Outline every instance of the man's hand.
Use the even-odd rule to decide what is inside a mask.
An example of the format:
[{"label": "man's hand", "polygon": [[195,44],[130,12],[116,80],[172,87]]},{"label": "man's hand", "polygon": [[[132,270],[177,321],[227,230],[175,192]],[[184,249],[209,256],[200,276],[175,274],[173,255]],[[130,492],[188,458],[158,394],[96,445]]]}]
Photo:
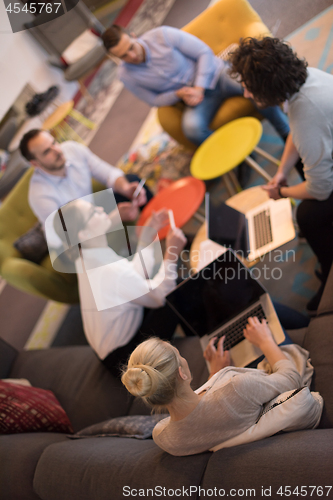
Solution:
[{"label": "man's hand", "polygon": [[135,221],[138,217],[139,212],[137,206],[134,204],[130,202],[122,202],[117,205],[121,219],[125,222],[128,221]]},{"label": "man's hand", "polygon": [[[140,192],[136,199],[132,201],[136,204],[135,205],[139,207],[147,203],[147,200],[145,188],[143,187]],[[129,183],[129,185],[126,191],[126,194],[123,194],[131,200],[136,189],[139,184],[139,182],[135,181],[136,182]]]},{"label": "man's hand", "polygon": [[274,339],[265,319],[263,319],[261,323],[257,317],[248,317],[248,323],[245,329],[243,330],[244,336],[249,342],[258,347],[263,351],[262,346],[268,343],[274,342]]},{"label": "man's hand", "polygon": [[149,218],[144,225],[147,226],[151,227],[157,231],[157,232],[164,227],[169,223],[169,217],[168,210],[164,208],[156,212],[152,212],[152,214]]},{"label": "man's hand", "polygon": [[286,177],[284,173],[278,171],[268,183],[268,185],[278,185],[279,187],[286,186],[287,186],[287,181]]},{"label": "man's hand", "polygon": [[176,91],[176,95],[185,102],[186,105],[193,107],[199,104],[203,100],[204,96],[204,91],[205,89],[201,87],[184,87]]},{"label": "man's hand", "polygon": [[[114,187],[114,191],[124,196],[130,200],[132,200],[133,194],[139,183],[137,181],[129,183],[125,176],[117,178]],[[136,207],[141,206],[147,203],[146,192],[143,187],[138,196],[134,201]]]},{"label": "man's hand", "polygon": [[264,186],[262,186],[262,189],[267,192],[268,196],[272,199],[277,200],[281,198],[280,194],[279,193],[279,188],[280,186],[276,184],[268,184]]},{"label": "man's hand", "polygon": [[216,348],[214,344],[217,338],[218,337],[213,337],[210,341],[205,350],[203,354],[204,358],[208,361],[210,368],[210,374],[209,379],[216,373],[221,370],[221,369],[231,365],[231,361],[230,354],[228,350],[224,350],[223,345],[226,336],[222,336],[219,341]]}]

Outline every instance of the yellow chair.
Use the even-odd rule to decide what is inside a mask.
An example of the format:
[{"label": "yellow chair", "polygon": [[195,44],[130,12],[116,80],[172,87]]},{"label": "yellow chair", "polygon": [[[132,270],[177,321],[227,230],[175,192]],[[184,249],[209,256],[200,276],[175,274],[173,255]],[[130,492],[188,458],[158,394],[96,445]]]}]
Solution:
[{"label": "yellow chair", "polygon": [[[79,299],[76,274],[59,273],[53,269],[48,254],[39,265],[23,258],[13,245],[14,241],[33,227],[37,220],[28,203],[28,193],[30,180],[34,169],[29,168],[4,201],[0,208],[0,275],[11,285],[23,291],[48,299],[65,303],[77,303]],[[106,187],[94,180],[93,187],[95,192]]]},{"label": "yellow chair", "polygon": [[[261,37],[270,35],[269,31],[258,15],[246,0],[221,0],[206,10],[182,29],[196,36],[210,46],[216,55],[234,43],[239,43],[241,38],[252,37]],[[214,130],[231,121],[244,116],[252,116],[263,119],[248,99],[239,96],[228,99],[222,103],[211,124],[211,128]],[[184,136],[181,127],[181,119],[184,105],[180,104],[158,108],[158,117],[162,127],[166,132],[181,144],[194,151],[197,147]]]}]

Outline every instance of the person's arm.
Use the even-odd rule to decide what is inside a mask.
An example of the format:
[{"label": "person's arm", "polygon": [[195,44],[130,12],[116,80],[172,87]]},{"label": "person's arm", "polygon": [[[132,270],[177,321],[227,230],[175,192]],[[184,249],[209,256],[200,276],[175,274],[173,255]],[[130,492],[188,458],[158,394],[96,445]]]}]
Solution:
[{"label": "person's arm", "polygon": [[121,77],[121,79],[127,89],[131,92],[138,98],[142,100],[151,106],[161,107],[164,106],[170,106],[180,101],[180,99],[174,90],[163,92],[154,91],[146,88],[136,83],[134,78],[131,78],[130,74],[128,75],[124,73]]},{"label": "person's arm", "polygon": [[163,33],[166,41],[171,47],[176,49],[186,57],[190,58],[196,62],[196,71],[193,86],[204,89],[209,88],[212,80],[216,72],[216,57],[210,47],[198,38],[195,36],[181,30],[169,27],[163,27]]},{"label": "person's arm", "polygon": [[261,323],[257,317],[249,317],[247,325],[243,332],[244,332],[244,337],[251,343],[257,347],[262,351],[271,367],[273,368],[274,364],[282,359],[287,359],[283,352],[276,343],[268,326],[264,318]]},{"label": "person's arm", "polygon": [[288,175],[290,171],[294,166],[297,162],[299,158],[299,154],[293,142],[291,133],[290,132],[287,138],[279,167],[277,172],[269,184],[276,184],[281,185],[285,184]]},{"label": "person's arm", "polygon": [[217,346],[214,345],[217,337],[213,337],[210,341],[205,350],[203,356],[208,361],[209,365],[209,375],[208,380],[215,374],[222,369],[226,367],[231,365],[231,361],[230,354],[228,350],[224,350],[223,345],[226,336],[222,336],[219,340]]},{"label": "person's arm", "polygon": [[314,197],[309,193],[307,189],[308,183],[309,182],[305,181],[301,183],[293,186],[284,186],[280,188],[280,193],[282,197],[291,197],[297,199],[303,200],[304,199],[314,199]]},{"label": "person's arm", "polygon": [[187,241],[185,236],[179,228],[169,231],[166,241],[166,250],[164,256],[164,258],[159,270],[153,279],[147,279],[146,282],[151,291],[147,294],[140,297],[132,301],[132,302],[146,307],[155,308],[163,306],[165,302],[165,296],[169,294],[176,286],[177,270],[177,264],[178,258]]},{"label": "person's arm", "polygon": [[276,344],[271,332],[265,320],[261,322],[256,318],[249,318],[247,327],[244,330],[244,335],[247,340],[256,346],[262,351],[271,367],[273,373],[264,377],[261,382],[259,380],[254,384],[253,378],[244,376],[242,380],[235,380],[235,387],[238,393],[251,404],[256,405],[261,405],[283,392],[301,387],[302,379],[294,363],[286,357],[281,348]]},{"label": "person's arm", "polygon": [[[277,173],[270,183],[271,187],[269,185],[264,187],[272,198],[276,198],[276,189],[277,185],[281,186],[281,195],[286,196],[290,196],[299,199],[316,199],[320,201],[325,200],[329,197],[333,189],[332,150],[333,132],[327,117],[323,109],[318,108],[312,101],[301,95],[298,99],[291,103],[289,112],[290,116],[290,125],[292,133],[288,137],[284,153]],[[306,181],[295,186],[285,187],[286,181],[286,176],[293,165],[298,159],[297,155],[302,159]]]},{"label": "person's arm", "polygon": [[[168,210],[164,208],[156,212],[153,212],[151,216],[147,220],[141,230],[137,247],[136,253],[132,261],[133,268],[144,278],[151,277],[155,264],[155,246],[153,243],[157,237],[158,232],[169,223],[169,217]],[[143,269],[142,263],[142,259],[144,259],[145,269]],[[158,246],[160,241],[155,241]]]},{"label": "person's arm", "polygon": [[269,184],[262,187],[268,194],[270,198],[276,200],[289,197],[299,199],[315,199],[308,191],[308,183],[309,182],[305,181],[301,183],[293,186],[282,186]]},{"label": "person's arm", "polygon": [[118,179],[124,176],[124,172],[110,164],[106,162],[93,153],[90,149],[82,144],[76,143],[76,151],[81,157],[83,161],[86,161],[91,173],[92,177],[104,184],[109,188],[115,189],[115,184]]}]

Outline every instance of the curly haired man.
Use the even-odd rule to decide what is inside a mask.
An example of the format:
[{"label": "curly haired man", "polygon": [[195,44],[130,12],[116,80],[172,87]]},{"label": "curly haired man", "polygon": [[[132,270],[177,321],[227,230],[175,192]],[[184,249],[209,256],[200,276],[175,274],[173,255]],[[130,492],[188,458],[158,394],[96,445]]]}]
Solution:
[{"label": "curly haired man", "polygon": [[[321,286],[318,292],[307,305],[308,311],[313,312],[317,310],[333,259],[333,86],[333,76],[314,68],[309,68],[306,61],[297,57],[288,44],[276,38],[267,37],[259,40],[251,38],[244,39],[231,57],[231,69],[232,75],[238,74],[243,84],[245,97],[250,97],[260,106],[273,106],[288,101],[288,112],[290,124],[290,131],[278,170],[270,183],[265,188],[271,198],[291,197],[302,200],[297,211],[297,220],[301,230],[318,259],[321,266]],[[293,186],[287,186],[287,176],[291,169],[297,162],[300,156],[303,163],[305,181]]]}]

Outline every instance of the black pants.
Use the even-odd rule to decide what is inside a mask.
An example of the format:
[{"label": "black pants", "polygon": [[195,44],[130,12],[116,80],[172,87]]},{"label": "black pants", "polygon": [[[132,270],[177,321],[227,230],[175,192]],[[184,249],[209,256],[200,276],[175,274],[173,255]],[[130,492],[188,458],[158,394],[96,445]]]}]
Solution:
[{"label": "black pants", "polygon": [[313,251],[317,257],[322,269],[323,280],[326,281],[333,261],[333,191],[329,198],[323,201],[315,200],[303,200],[300,204],[297,210],[297,221],[301,231],[304,235]]},{"label": "black pants", "polygon": [[187,335],[193,335],[191,331],[181,322],[178,316],[174,313],[170,307],[166,304],[165,306],[157,309],[145,309],[143,321],[135,336],[131,339],[129,343],[111,352],[102,362],[106,367],[115,377],[119,377],[124,366],[127,362],[130,355],[139,344],[151,337],[158,337],[164,340],[169,341],[172,337],[175,330],[178,324],[181,324],[182,328]]}]

